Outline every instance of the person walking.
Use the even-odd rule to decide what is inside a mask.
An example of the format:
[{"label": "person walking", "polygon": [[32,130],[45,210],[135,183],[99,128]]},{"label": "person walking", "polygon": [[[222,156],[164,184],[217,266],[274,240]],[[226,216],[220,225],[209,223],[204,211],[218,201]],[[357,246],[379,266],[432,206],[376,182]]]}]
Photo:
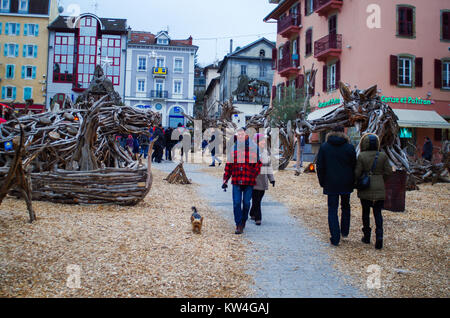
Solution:
[{"label": "person walking", "polygon": [[134,142],[133,137],[132,135],[128,135],[127,139],[126,140],[126,148],[125,148],[128,152],[131,157],[132,155],[133,148]]},{"label": "person walking", "polygon": [[242,234],[248,219],[248,215],[250,208],[250,202],[252,197],[253,187],[255,186],[257,177],[260,173],[262,164],[258,160],[256,150],[256,145],[251,145],[249,138],[245,131],[245,127],[238,130],[238,132],[234,139],[234,146],[229,150],[234,152],[229,154],[231,158],[226,164],[225,169],[222,188],[226,191],[228,187],[227,183],[231,177],[232,179],[232,186],[233,208],[234,218],[236,226],[235,234]]},{"label": "person walking", "polygon": [[134,160],[138,160],[138,157],[140,152],[139,147],[140,147],[138,139],[138,136],[135,134],[134,133],[132,137],[133,139],[133,158]]},{"label": "person walking", "polygon": [[371,233],[370,220],[370,208],[372,208],[376,227],[376,240],[375,249],[381,249],[383,245],[383,223],[382,210],[384,206],[385,194],[385,187],[384,178],[392,174],[393,171],[388,158],[384,152],[380,152],[380,142],[378,136],[374,134],[366,134],[361,138],[360,145],[361,152],[358,157],[355,172],[356,181],[366,172],[370,177],[370,186],[366,189],[362,190],[358,190],[358,196],[360,199],[362,207],[363,236],[362,243],[370,244]]},{"label": "person walking", "polygon": [[155,151],[152,157],[152,162],[154,158],[156,163],[161,163],[163,154],[164,145],[165,141],[161,123],[159,126],[155,128],[154,133],[154,138],[159,138],[155,141],[154,146]]},{"label": "person walking", "polygon": [[[335,127],[326,137],[326,142],[320,146],[316,164],[317,168],[317,173],[320,185],[323,189],[323,193],[328,196],[328,220],[330,233],[331,235],[330,240],[332,245],[338,246],[340,241],[341,235],[346,238],[349,234],[350,226],[350,215],[351,211],[350,204],[350,196],[354,189],[356,158],[356,151],[349,138],[344,132],[344,127]],[[339,202],[339,198],[341,201],[341,224],[339,224],[338,212]]]},{"label": "person walking", "polygon": [[166,146],[165,151],[165,160],[168,161],[172,161],[172,149],[174,145],[174,141],[172,139],[173,128],[169,127],[165,132],[164,134],[165,146]]},{"label": "person walking", "polygon": [[141,157],[144,156],[144,159],[147,159],[149,148],[150,141],[149,136],[145,135],[147,134],[143,134],[139,136],[139,141],[141,149],[140,155]]},{"label": "person walking", "polygon": [[215,138],[216,138],[214,134],[213,134],[209,142],[211,155],[212,159],[212,165],[211,163],[210,167],[215,167],[215,161],[218,161],[219,163],[219,167],[222,163],[222,160],[215,156],[216,152]]},{"label": "person walking", "polygon": [[426,160],[431,162],[432,161],[433,151],[433,145],[429,137],[424,137],[425,142],[423,147],[422,158],[424,158]]},{"label": "person walking", "polygon": [[275,187],[275,180],[273,174],[273,170],[270,155],[267,150],[266,143],[266,136],[263,134],[255,134],[253,139],[254,143],[258,145],[258,157],[262,164],[261,171],[256,179],[256,183],[253,189],[252,198],[252,203],[250,212],[250,216],[257,226],[261,225],[262,218],[261,207],[261,203],[266,191],[268,190],[268,186],[269,182]]}]

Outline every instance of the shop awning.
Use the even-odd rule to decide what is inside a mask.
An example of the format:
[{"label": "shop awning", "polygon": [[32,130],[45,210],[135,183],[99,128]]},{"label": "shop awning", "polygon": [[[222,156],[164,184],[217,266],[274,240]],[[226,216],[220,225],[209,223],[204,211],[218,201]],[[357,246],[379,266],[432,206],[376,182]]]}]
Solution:
[{"label": "shop awning", "polygon": [[336,109],[342,105],[336,105],[334,106],[327,107],[325,108],[321,108],[309,114],[307,118],[309,121],[318,119],[328,114]]},{"label": "shop awning", "polygon": [[392,109],[399,119],[398,123],[400,127],[423,128],[449,129],[450,129],[450,124],[441,116],[435,111],[416,110],[402,109]]}]

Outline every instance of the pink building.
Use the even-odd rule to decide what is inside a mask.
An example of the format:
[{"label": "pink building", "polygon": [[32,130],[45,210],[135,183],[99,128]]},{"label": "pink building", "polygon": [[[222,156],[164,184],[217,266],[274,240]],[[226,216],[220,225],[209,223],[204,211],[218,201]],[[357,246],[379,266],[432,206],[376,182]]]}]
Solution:
[{"label": "pink building", "polygon": [[[418,146],[417,152],[421,151],[425,136],[429,136],[435,146],[439,146],[443,140],[449,139],[450,99],[450,2],[446,0],[425,1],[421,0],[360,0],[356,1],[342,0],[269,0],[278,6],[263,20],[267,22],[277,21],[277,50],[274,54],[273,66],[276,70],[272,90],[272,98],[279,98],[282,87],[287,86],[303,87],[305,80],[313,64],[318,69],[311,104],[313,110],[312,117],[327,113],[322,108],[331,110],[340,104],[339,81],[364,89],[377,84],[381,96],[397,113],[401,129],[402,142],[406,145],[412,143]],[[319,142],[319,136],[313,136],[311,142]]]}]

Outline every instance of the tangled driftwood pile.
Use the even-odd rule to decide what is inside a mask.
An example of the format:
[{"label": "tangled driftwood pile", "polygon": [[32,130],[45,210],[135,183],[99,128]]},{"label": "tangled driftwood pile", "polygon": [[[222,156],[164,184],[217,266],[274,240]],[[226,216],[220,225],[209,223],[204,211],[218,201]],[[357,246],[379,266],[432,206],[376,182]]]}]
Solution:
[{"label": "tangled driftwood pile", "polygon": [[[18,119],[24,130],[25,148],[24,161],[30,161],[28,169],[32,183],[32,195],[34,199],[66,203],[114,203],[126,205],[135,204],[144,198],[151,186],[151,159],[146,167],[133,160],[130,153],[123,149],[116,140],[116,134],[148,134],[149,127],[160,123],[161,117],[159,113],[145,112],[126,106],[117,106],[117,92],[110,91],[113,87],[108,79],[103,74],[100,66],[98,66],[91,86],[72,108],[54,113],[48,112],[36,115],[23,116]],[[20,126],[13,120],[0,125],[0,143],[12,140],[20,136]],[[14,152],[0,149],[0,166],[4,174],[13,161]]]}]

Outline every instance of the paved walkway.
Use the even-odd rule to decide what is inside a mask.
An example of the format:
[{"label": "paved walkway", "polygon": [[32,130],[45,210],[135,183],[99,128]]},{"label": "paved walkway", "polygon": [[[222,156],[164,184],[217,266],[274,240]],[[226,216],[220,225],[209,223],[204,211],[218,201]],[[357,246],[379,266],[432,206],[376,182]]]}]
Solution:
[{"label": "paved walkway", "polygon": [[[252,243],[249,258],[254,260],[254,267],[247,272],[255,278],[255,297],[266,298],[307,298],[311,297],[324,298],[347,297],[365,297],[361,291],[343,283],[343,274],[333,269],[330,258],[324,248],[329,245],[314,238],[300,222],[291,217],[286,207],[266,194],[263,201],[263,224],[259,228],[250,219],[247,223],[243,236]],[[231,191],[224,192],[221,188],[222,181],[216,177],[200,172],[201,166],[189,164],[185,164],[185,168],[188,178],[199,185],[199,195],[204,198],[234,226]],[[154,168],[170,173],[175,167],[175,163],[154,164]]]}]

